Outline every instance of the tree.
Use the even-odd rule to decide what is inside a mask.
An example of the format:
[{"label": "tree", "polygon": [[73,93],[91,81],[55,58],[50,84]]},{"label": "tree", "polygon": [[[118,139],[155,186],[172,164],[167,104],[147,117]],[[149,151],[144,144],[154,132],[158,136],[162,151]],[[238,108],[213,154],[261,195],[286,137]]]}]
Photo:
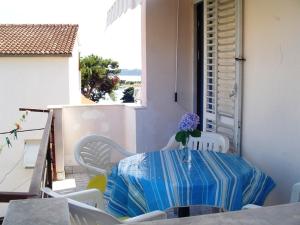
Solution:
[{"label": "tree", "polygon": [[119,68],[119,63],[110,59],[105,59],[101,57],[94,55],[89,55],[89,56],[81,58],[80,59],[81,84],[81,91],[84,96],[95,102],[99,102],[99,99],[103,98],[106,93],[111,93],[115,89],[116,89],[120,79],[116,76],[122,71]]},{"label": "tree", "polygon": [[120,99],[123,100],[123,103],[130,103],[134,102],[134,96],[133,98],[134,92],[134,88],[132,87],[128,87],[130,88],[126,88],[123,92],[123,97]]}]

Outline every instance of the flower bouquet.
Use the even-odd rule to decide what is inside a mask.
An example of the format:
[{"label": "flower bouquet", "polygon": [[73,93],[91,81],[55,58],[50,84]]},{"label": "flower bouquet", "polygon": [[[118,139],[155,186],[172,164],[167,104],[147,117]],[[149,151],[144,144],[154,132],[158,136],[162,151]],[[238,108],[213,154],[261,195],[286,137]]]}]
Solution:
[{"label": "flower bouquet", "polygon": [[191,161],[191,155],[187,148],[188,141],[190,136],[195,137],[200,137],[201,135],[201,131],[196,128],[199,124],[199,117],[197,114],[193,113],[186,113],[181,119],[179,123],[179,130],[176,134],[175,139],[176,141],[181,143],[183,148],[183,152],[182,161],[186,163],[190,163]]},{"label": "flower bouquet", "polygon": [[183,148],[186,148],[188,141],[190,136],[195,137],[200,137],[201,135],[201,131],[197,129],[197,127],[199,124],[199,117],[197,114],[193,113],[186,113],[181,119],[181,120],[179,123],[179,131],[177,132],[175,137],[176,141],[182,143]]}]

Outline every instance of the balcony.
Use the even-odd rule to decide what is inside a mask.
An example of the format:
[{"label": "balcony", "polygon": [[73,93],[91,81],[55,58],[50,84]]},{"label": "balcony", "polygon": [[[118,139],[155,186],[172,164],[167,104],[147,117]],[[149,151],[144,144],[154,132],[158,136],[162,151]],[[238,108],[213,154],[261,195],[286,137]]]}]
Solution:
[{"label": "balcony", "polygon": [[[266,206],[287,203],[292,185],[300,180],[298,172],[300,168],[299,147],[300,130],[299,117],[300,112],[299,101],[299,72],[300,33],[298,24],[299,18],[299,3],[295,1],[287,3],[278,0],[271,3],[267,1],[249,0],[243,1],[243,23],[238,24],[244,28],[242,33],[244,45],[241,49],[246,61],[239,55],[229,60],[217,59],[222,64],[239,64],[238,70],[243,72],[239,84],[235,84],[219,79],[218,74],[213,74],[213,61],[209,61],[211,55],[207,55],[205,66],[210,67],[196,69],[197,59],[201,51],[197,51],[195,36],[195,4],[201,2],[180,0],[180,9],[175,0],[149,1],[142,5],[142,48],[143,68],[142,83],[143,87],[142,106],[121,104],[117,105],[63,105],[51,106],[39,151],[38,162],[32,172],[32,177],[28,185],[28,190],[21,192],[1,192],[0,201],[5,202],[15,199],[21,199],[41,196],[40,186],[51,186],[53,180],[62,181],[68,179],[76,179],[76,189],[82,189],[86,184],[87,178],[84,172],[79,169],[74,160],[73,151],[78,140],[86,135],[94,133],[109,137],[132,153],[140,153],[158,150],[167,143],[169,137],[176,132],[178,120],[184,112],[190,111],[204,113],[203,123],[205,129],[217,130],[229,134],[232,146],[241,149],[240,154],[272,177],[278,185],[266,200]],[[239,110],[228,109],[223,103],[237,103],[231,99],[238,96],[242,101],[238,102]],[[206,89],[199,91],[199,71],[203,72],[203,81]],[[229,79],[228,72],[233,67],[225,68],[220,65],[220,73]],[[236,112],[240,117],[234,123],[231,117]],[[213,30],[205,30],[204,36],[215,34]],[[208,43],[205,48],[211,47],[209,54],[214,52],[213,44]],[[196,222],[191,219],[184,220],[188,223],[197,223],[203,219],[199,218]],[[214,93],[212,87],[220,87],[220,93]],[[278,213],[278,221],[287,214]],[[207,1],[211,4],[206,9],[214,7],[213,1]],[[232,132],[233,125],[239,132]],[[257,210],[257,216],[265,212]],[[223,102],[216,103],[218,96]],[[215,12],[202,11],[209,15]],[[246,222],[253,221],[248,216]],[[214,111],[216,107],[221,110],[217,112]],[[212,26],[206,23],[208,29]],[[210,217],[212,222],[216,218]],[[177,96],[176,102],[173,95]],[[225,101],[222,94],[226,95]],[[273,214],[268,214],[271,219]],[[207,38],[213,39],[213,35]],[[226,52],[230,50],[222,48]],[[213,78],[217,83],[213,83]]]}]

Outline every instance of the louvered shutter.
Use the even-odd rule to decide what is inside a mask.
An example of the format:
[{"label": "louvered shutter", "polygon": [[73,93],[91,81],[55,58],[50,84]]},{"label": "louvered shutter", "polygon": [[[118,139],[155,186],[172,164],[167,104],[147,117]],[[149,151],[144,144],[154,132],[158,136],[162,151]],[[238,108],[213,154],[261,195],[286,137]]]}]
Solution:
[{"label": "louvered shutter", "polygon": [[204,82],[204,130],[221,133],[229,137],[231,145],[231,151],[239,154],[240,150],[240,133],[241,123],[240,125],[241,111],[241,63],[240,59],[242,46],[241,20],[242,16],[242,0],[206,0],[204,3],[204,70],[205,77]]}]

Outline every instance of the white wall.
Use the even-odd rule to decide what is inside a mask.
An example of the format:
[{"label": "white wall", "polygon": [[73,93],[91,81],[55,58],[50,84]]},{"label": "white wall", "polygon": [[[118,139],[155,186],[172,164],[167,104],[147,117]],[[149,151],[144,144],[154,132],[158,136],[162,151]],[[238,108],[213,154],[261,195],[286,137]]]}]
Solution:
[{"label": "white wall", "polygon": [[[185,111],[196,111],[196,107],[197,105],[195,96],[197,91],[196,86],[196,66],[197,62],[195,57],[196,47],[194,48],[195,39],[194,32],[194,5],[193,0],[180,0],[179,4],[180,10],[179,9],[178,42],[178,78],[177,85],[178,99],[178,103],[183,107]],[[175,0],[172,4],[177,3]]]},{"label": "white wall", "polygon": [[[180,104],[174,102],[176,62],[176,27],[177,5],[175,0],[153,0],[151,1],[145,1],[142,7],[142,53],[143,57],[142,62],[142,68],[143,72],[142,79],[142,88],[144,96],[143,101],[145,108],[137,111],[136,119],[137,123],[136,127],[137,129],[137,152],[144,152],[157,150],[165,145],[172,134],[177,131],[177,125],[180,118],[185,111],[192,111],[192,99],[192,95],[184,95],[181,88],[178,98],[182,102],[186,101],[187,104]],[[191,82],[193,76],[191,67],[194,63],[190,62],[186,64],[179,62],[180,66],[179,69],[180,73],[187,76],[187,79],[179,79],[180,87],[185,87],[184,82],[190,82],[187,86],[186,92],[192,93]],[[191,57],[191,49],[186,49],[187,53],[184,50],[184,45],[183,36],[181,32],[180,47],[179,54]],[[183,60],[186,62],[182,57],[178,60]],[[186,98],[183,96],[190,96]]]},{"label": "white wall", "polygon": [[[68,104],[71,100],[75,102],[80,100],[80,94],[78,64],[78,50],[75,46],[73,55],[75,56],[70,58],[66,57],[0,57],[0,132],[8,131],[14,128],[14,123],[22,116],[18,110],[20,107],[31,108],[42,108],[46,109],[48,104]],[[13,150],[5,148],[0,157],[0,163],[1,167],[0,174],[0,180],[7,171],[22,157],[25,139],[41,139],[42,131],[36,131],[34,132],[20,133],[18,141],[13,141]],[[47,117],[46,113],[30,113],[26,122],[22,125],[23,129],[44,128]],[[20,181],[15,177],[28,177],[29,170],[22,170],[22,163],[20,163],[17,170],[20,174],[15,173],[12,179],[8,178],[6,182],[0,184],[0,190],[8,190],[19,185]],[[5,136],[0,134],[0,145],[5,141]],[[22,185],[26,188],[26,185]]]},{"label": "white wall", "polygon": [[[69,103],[68,88],[68,58],[48,57],[43,58],[39,57],[0,57],[0,131],[8,131],[14,128],[14,123],[20,118],[21,114],[18,110],[20,107],[33,108],[47,108],[48,104]],[[0,164],[1,166],[0,177],[22,156],[23,150],[24,139],[40,139],[42,135],[42,131],[30,132],[19,134],[19,140],[13,142],[13,151],[6,148],[0,156]],[[26,122],[22,125],[23,129],[44,128],[47,117],[47,114],[39,113],[30,113]],[[3,142],[5,137],[2,135],[0,140]],[[3,184],[3,190],[7,186]]]},{"label": "white wall", "polygon": [[244,156],[270,175],[276,182],[277,186],[270,196],[271,203],[282,203],[288,201],[292,184],[300,180],[300,149],[299,145],[300,135],[300,100],[299,96],[300,90],[299,86],[300,82],[300,4],[300,0],[246,0],[245,5],[244,28],[244,48],[246,61],[244,71],[244,82],[242,151]]},{"label": "white wall", "polygon": [[78,43],[78,39],[76,39],[73,50],[72,55],[73,56],[68,58],[69,69],[68,67],[69,91],[69,103],[72,104],[79,104],[81,99],[81,79],[79,67],[79,54]]},{"label": "white wall", "polygon": [[143,107],[140,107],[134,106],[134,104],[127,103],[124,108],[124,122],[123,120],[124,126],[124,133],[123,131],[124,139],[124,146],[126,149],[127,150],[134,153],[136,152],[137,142],[137,124],[136,115],[139,110],[143,109]]},{"label": "white wall", "polygon": [[[22,116],[18,110],[20,107],[33,108],[46,108],[48,104],[65,104],[69,102],[68,58],[56,57],[0,57],[0,132],[8,131],[14,128],[14,123]],[[6,178],[4,182],[0,184],[0,191],[27,191],[29,187],[32,169],[23,169],[23,164],[24,140],[29,139],[41,139],[42,131],[34,131],[36,132],[19,133],[17,142],[11,138],[13,147],[12,149],[5,148],[0,155],[0,181],[8,171],[16,165],[16,169]],[[44,128],[47,117],[47,114],[39,113],[30,113],[26,122],[22,124],[23,129]],[[5,141],[5,136],[0,134],[0,145]],[[0,208],[0,215],[2,211]]]},{"label": "white wall", "polygon": [[17,117],[19,107],[38,108],[46,108],[48,104],[64,104],[69,102],[69,98],[68,94],[69,90],[68,79],[68,58],[58,57],[0,57],[0,100],[1,114],[0,119],[1,129],[7,129],[11,123],[13,123]]},{"label": "white wall", "polygon": [[[69,102],[68,67],[68,58],[58,57],[43,57],[45,58],[37,57],[0,57],[0,103],[1,111],[0,122],[1,130],[9,129],[9,127],[18,117],[18,107],[37,108],[46,108],[48,104],[64,104]],[[35,126],[40,125],[40,122],[34,122],[30,125]]]}]

